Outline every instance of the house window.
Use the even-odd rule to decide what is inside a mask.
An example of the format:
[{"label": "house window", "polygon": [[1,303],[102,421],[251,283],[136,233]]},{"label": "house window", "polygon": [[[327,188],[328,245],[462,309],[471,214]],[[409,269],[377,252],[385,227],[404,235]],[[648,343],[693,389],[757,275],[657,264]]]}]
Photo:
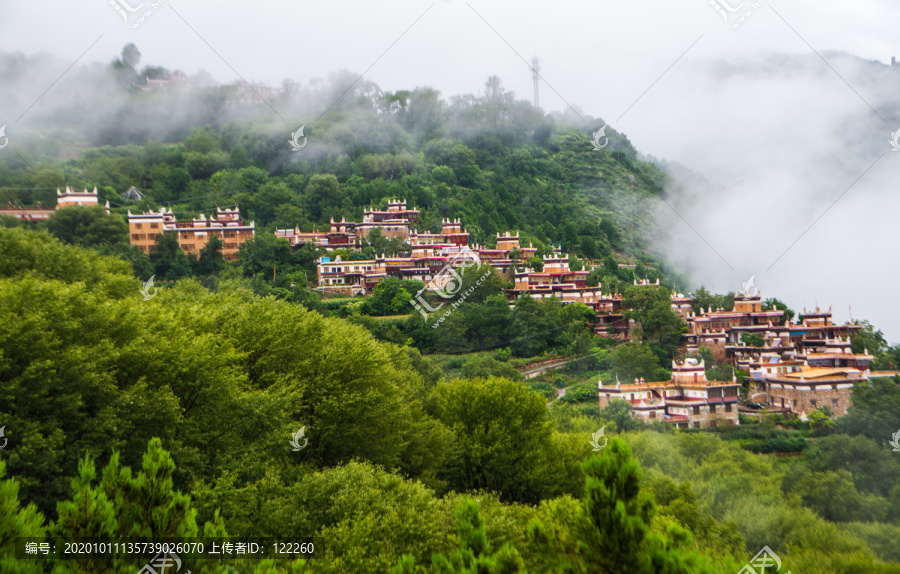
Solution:
[{"label": "house window", "polygon": [[656,411],[649,413],[649,418],[654,419],[656,419]]},{"label": "house window", "polygon": [[151,229],[157,229],[158,227],[158,223],[151,223],[150,226]]},{"label": "house window", "polygon": [[699,415],[700,413],[700,407],[698,406],[694,406],[693,409],[693,414],[695,415]]},{"label": "house window", "polygon": [[814,400],[810,400],[810,404],[812,408],[815,408],[816,406],[816,400],[812,399]]},{"label": "house window", "polygon": [[716,413],[716,405],[710,405],[709,410],[711,415]]},{"label": "house window", "polygon": [[836,399],[832,399],[832,406],[837,407],[838,405],[838,400]]},{"label": "house window", "polygon": [[836,391],[838,390],[838,386],[835,384],[836,385],[832,385],[832,390]]},{"label": "house window", "polygon": [[725,405],[725,412],[727,413],[731,413],[732,411],[732,406],[730,403]]},{"label": "house window", "polygon": [[133,241],[135,241],[139,240],[139,234],[132,234],[131,236]]}]

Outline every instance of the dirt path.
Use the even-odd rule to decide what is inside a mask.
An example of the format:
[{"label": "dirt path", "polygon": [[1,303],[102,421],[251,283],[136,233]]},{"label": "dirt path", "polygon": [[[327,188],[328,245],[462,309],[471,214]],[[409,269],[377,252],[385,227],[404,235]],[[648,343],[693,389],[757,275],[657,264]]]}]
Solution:
[{"label": "dirt path", "polygon": [[548,406],[552,405],[553,402],[558,400],[564,396],[565,396],[566,390],[572,387],[577,385],[577,383],[566,387],[560,388],[557,392],[553,399],[547,403]]}]

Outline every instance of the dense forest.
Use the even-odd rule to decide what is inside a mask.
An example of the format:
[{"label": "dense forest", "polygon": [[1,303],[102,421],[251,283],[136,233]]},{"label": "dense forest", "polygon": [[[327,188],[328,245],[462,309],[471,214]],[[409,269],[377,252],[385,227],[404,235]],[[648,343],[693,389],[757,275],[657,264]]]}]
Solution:
[{"label": "dense forest", "polygon": [[[169,78],[169,70],[139,66],[139,54],[128,46],[116,63],[73,71],[66,99],[0,156],[0,204],[53,205],[57,187],[98,188],[103,208],[66,207],[37,225],[0,217],[0,421],[8,443],[0,453],[0,566],[3,572],[137,572],[147,555],[59,561],[15,556],[20,540],[238,538],[315,542],[313,558],[183,556],[195,572],[642,572],[691,573],[736,572],[766,545],[776,551],[786,573],[900,573],[900,459],[887,442],[900,426],[900,380],[879,379],[855,387],[850,413],[835,420],[825,407],[804,421],[782,416],[741,417],[741,425],[683,431],[634,419],[623,401],[598,409],[596,380],[666,380],[685,325],[670,307],[670,293],[690,286],[651,250],[666,231],[654,216],[669,177],[612,129],[605,149],[593,150],[589,135],[605,122],[574,113],[545,115],[488,78],[483,95],[444,99],[428,87],[391,94],[345,73],[316,88],[287,84],[267,99],[189,77],[187,90],[141,91],[146,80]],[[405,199],[422,210],[419,229],[439,232],[442,218],[460,218],[475,243],[493,246],[497,232],[516,231],[542,255],[558,250],[605,292],[621,293],[636,327],[628,344],[593,335],[589,306],[523,298],[509,305],[506,279],[494,271],[461,306],[425,317],[410,312],[409,300],[422,283],[385,279],[369,298],[324,298],[313,289],[317,248],[295,250],[272,233],[276,228],[325,229],[332,217],[358,221],[367,206],[384,208],[391,197]],[[198,254],[186,253],[165,233],[150,257],[129,245],[126,213],[167,207],[184,219],[235,204],[258,227],[235,261],[224,261],[214,240]],[[874,355],[876,369],[900,364],[900,347],[893,347],[868,323],[851,344]],[[578,359],[565,372],[523,381],[521,367],[551,355]],[[374,232],[350,259],[404,251],[405,245]],[[711,380],[742,380],[745,375],[701,349]],[[733,297],[694,289],[694,307],[733,309]],[[110,109],[100,116],[87,85],[106,87]],[[30,61],[6,56],[0,64],[14,81]],[[303,124],[309,146],[294,154],[286,140]],[[139,289],[152,274],[159,294],[143,301]],[[131,185],[145,193],[139,202],[121,198]],[[764,307],[795,314],[775,298]],[[476,279],[469,269],[462,276],[464,292]],[[292,449],[299,428],[307,443]],[[661,286],[633,287],[643,277]],[[57,130],[51,142],[41,122]],[[539,257],[521,264],[539,270]]]},{"label": "dense forest", "polygon": [[[5,572],[39,572],[47,563],[14,558],[10,550],[17,537],[134,536],[256,536],[292,540],[304,535],[316,541],[316,558],[303,563],[247,560],[204,566],[202,571],[237,571],[390,572],[441,571],[734,572],[764,545],[772,547],[795,572],[898,572],[894,539],[900,532],[900,463],[885,442],[900,422],[900,391],[893,381],[856,388],[850,415],[804,431],[811,442],[805,457],[782,459],[749,452],[742,443],[776,440],[785,433],[772,421],[713,432],[674,432],[662,426],[646,427],[617,406],[589,416],[573,405],[557,402],[548,410],[545,397],[517,381],[493,376],[445,380],[433,362],[411,347],[379,342],[361,327],[225,282],[213,293],[195,281],[182,281],[146,302],[136,295],[141,285],[125,262],[32,231],[0,229],[0,355],[2,359],[2,414],[10,444],[2,453],[0,536]],[[65,561],[55,571],[117,571],[123,565]],[[294,453],[288,441],[300,426],[307,428],[308,447]],[[602,426],[610,440],[600,453],[591,452],[590,437]]]}]

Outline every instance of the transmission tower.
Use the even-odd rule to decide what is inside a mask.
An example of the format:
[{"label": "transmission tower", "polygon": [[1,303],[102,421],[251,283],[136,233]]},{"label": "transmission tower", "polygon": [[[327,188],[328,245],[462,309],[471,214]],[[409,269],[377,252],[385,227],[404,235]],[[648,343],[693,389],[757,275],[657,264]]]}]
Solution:
[{"label": "transmission tower", "polygon": [[534,107],[539,109],[539,96],[540,66],[538,58],[534,56],[532,63],[532,72],[534,87]]}]

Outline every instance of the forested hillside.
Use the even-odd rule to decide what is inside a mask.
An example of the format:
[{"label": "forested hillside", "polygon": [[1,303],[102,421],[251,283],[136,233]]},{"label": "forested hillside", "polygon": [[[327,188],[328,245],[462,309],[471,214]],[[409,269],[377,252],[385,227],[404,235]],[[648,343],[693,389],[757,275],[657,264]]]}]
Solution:
[{"label": "forested hillside", "polygon": [[[734,572],[764,544],[774,547],[795,572],[898,572],[890,540],[898,530],[897,464],[879,438],[896,420],[897,386],[880,388],[878,401],[860,401],[839,434],[817,440],[815,457],[790,463],[749,453],[723,435],[670,432],[663,427],[645,428],[625,412],[610,410],[592,419],[561,403],[547,410],[544,398],[518,382],[493,378],[439,382],[433,366],[414,349],[377,342],[364,329],[223,282],[216,294],[188,280],[146,302],[136,295],[140,285],[122,261],[30,231],[0,228],[0,375],[3,381],[0,409],[9,443],[2,455],[0,537],[5,571],[37,572],[48,563],[14,559],[10,552],[16,536],[214,536],[315,537],[317,558],[303,562],[250,560],[195,563],[198,571],[237,571],[412,572],[423,566],[436,571],[480,571]],[[104,564],[70,560],[55,571],[98,571]],[[589,440],[600,425],[610,439],[603,452],[593,453]],[[289,437],[304,426],[309,445],[293,452]]]}]

